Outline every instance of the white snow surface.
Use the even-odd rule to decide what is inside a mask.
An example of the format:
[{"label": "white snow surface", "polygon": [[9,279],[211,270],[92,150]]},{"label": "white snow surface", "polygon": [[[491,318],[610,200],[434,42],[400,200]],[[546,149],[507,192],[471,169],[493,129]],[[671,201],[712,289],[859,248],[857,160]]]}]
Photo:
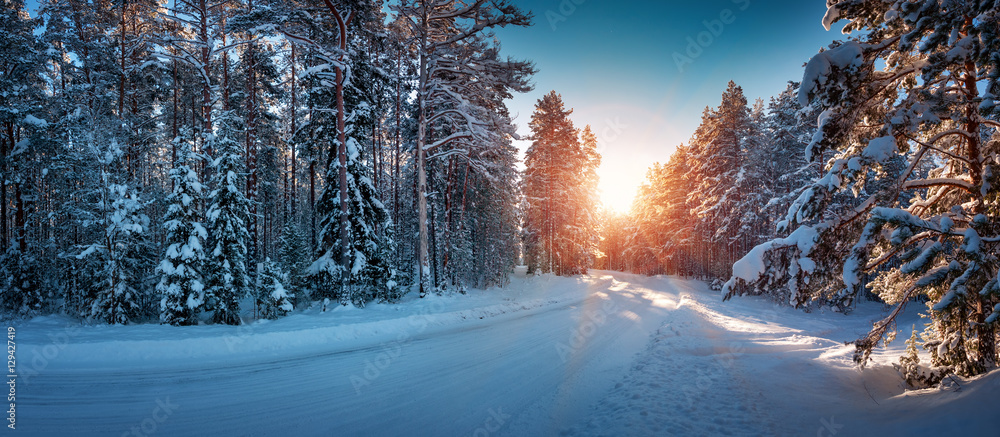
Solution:
[{"label": "white snow surface", "polygon": [[[131,435],[134,426],[141,434],[172,435],[285,435],[306,436],[395,435],[620,436],[719,435],[965,435],[993,433],[1000,421],[992,411],[1000,372],[961,382],[960,388],[904,392],[900,376],[890,365],[903,352],[902,340],[875,353],[875,363],[861,372],[851,362],[852,348],[842,344],[863,334],[886,311],[880,304],[863,304],[851,315],[817,312],[809,314],[756,298],[740,298],[724,303],[703,282],[595,271],[586,277],[516,276],[506,289],[471,290],[468,296],[409,296],[399,305],[370,305],[364,310],[336,305],[323,314],[319,304],[274,321],[260,321],[241,326],[85,326],[61,316],[40,317],[18,324],[17,432],[23,435]],[[912,310],[899,323],[900,327],[920,322]]]}]

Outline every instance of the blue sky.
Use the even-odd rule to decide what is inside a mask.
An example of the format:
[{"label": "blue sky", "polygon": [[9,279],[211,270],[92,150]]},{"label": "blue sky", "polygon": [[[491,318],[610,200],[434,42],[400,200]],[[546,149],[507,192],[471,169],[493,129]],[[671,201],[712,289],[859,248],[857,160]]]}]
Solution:
[{"label": "blue sky", "polygon": [[[536,91],[515,96],[508,104],[523,135],[529,133],[527,125],[536,100],[552,89],[561,94],[566,105],[575,109],[573,118],[578,128],[590,123],[598,135],[604,162],[600,171],[605,201],[619,209],[627,208],[648,167],[655,162],[665,162],[678,144],[687,141],[697,126],[705,106],[717,106],[729,79],[742,86],[750,102],[759,97],[766,100],[785,89],[788,80],[801,80],[803,63],[833,40],[844,38],[839,31],[843,23],[827,33],[820,23],[826,9],[825,0],[710,0],[686,1],[620,0],[514,0],[517,5],[535,14],[532,28],[505,28],[497,32],[505,55],[533,60],[540,71],[534,78]],[[690,58],[680,69],[673,53]]]}]

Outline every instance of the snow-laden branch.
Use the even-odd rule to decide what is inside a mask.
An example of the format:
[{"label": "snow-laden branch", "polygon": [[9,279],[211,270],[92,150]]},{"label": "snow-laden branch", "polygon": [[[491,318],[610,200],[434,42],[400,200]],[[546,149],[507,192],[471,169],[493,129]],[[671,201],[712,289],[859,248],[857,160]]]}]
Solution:
[{"label": "snow-laden branch", "polygon": [[465,8],[457,9],[446,13],[435,15],[431,15],[427,18],[430,20],[450,20],[456,18],[460,18],[467,17],[470,12],[474,11],[482,5],[486,0],[477,0],[474,2],[467,4]]},{"label": "snow-laden branch", "polygon": [[430,151],[436,148],[457,140],[464,139],[474,139],[474,135],[469,132],[458,132],[450,135],[431,144],[424,147],[423,150]]},{"label": "snow-laden branch", "polygon": [[937,135],[926,143],[915,138],[907,134],[904,134],[908,139],[927,148],[945,155],[951,158],[959,160],[966,163],[970,162],[963,157],[932,145],[941,139],[949,135],[961,135],[967,132],[963,131],[953,130],[954,131],[944,132]]},{"label": "snow-laden branch", "polygon": [[479,121],[475,119],[472,115],[464,111],[456,109],[449,109],[435,114],[428,118],[428,122],[432,123],[446,116],[451,115],[457,115],[465,119],[466,122],[470,127],[476,125],[483,125]]},{"label": "snow-laden branch", "polygon": [[909,181],[903,184],[903,190],[927,188],[941,186],[949,186],[959,188],[971,194],[975,194],[975,187],[971,182],[955,178],[933,178],[929,179],[925,179]]}]

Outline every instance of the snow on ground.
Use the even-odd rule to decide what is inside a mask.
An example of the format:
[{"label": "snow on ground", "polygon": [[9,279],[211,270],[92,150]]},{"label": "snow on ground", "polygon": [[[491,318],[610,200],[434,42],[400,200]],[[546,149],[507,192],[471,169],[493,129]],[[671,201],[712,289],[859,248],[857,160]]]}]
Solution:
[{"label": "snow on ground", "polygon": [[806,313],[756,298],[735,299],[724,303],[702,283],[665,278],[642,278],[629,275],[628,280],[659,290],[673,290],[677,297],[678,307],[653,335],[645,351],[633,362],[630,371],[592,409],[590,422],[567,435],[851,435],[995,435],[1000,420],[990,408],[1000,385],[1000,373],[994,372],[972,381],[959,381],[947,388],[909,391],[892,364],[897,362],[913,325],[922,326],[917,311],[910,311],[899,319],[900,334],[890,348],[876,350],[873,363],[861,372],[852,362],[853,346],[843,345],[866,334],[872,322],[888,314],[882,304],[865,303],[848,317],[838,313]]},{"label": "snow on ground", "polygon": [[1000,382],[997,372],[943,389],[904,392],[901,379],[891,365],[900,354],[916,315],[910,313],[893,348],[876,353],[876,363],[861,373],[854,368],[846,342],[861,336],[885,310],[878,304],[864,304],[851,314],[805,313],[751,297],[725,303],[701,282],[600,271],[579,278],[515,277],[509,287],[456,296],[408,297],[402,304],[357,308],[336,306],[322,313],[319,304],[282,319],[237,327],[81,326],[61,317],[36,318],[18,325],[18,432],[27,435],[461,435],[487,436],[580,435],[929,435],[996,431],[1000,421],[989,409]]}]

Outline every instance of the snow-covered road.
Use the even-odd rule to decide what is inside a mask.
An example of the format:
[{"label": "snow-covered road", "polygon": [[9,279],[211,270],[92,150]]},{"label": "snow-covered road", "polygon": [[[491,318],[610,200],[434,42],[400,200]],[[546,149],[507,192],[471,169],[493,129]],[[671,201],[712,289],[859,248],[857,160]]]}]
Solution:
[{"label": "snow-covered road", "polygon": [[[586,419],[587,410],[625,373],[636,352],[640,352],[674,306],[666,294],[640,289],[606,276],[566,284],[547,284],[560,278],[533,278],[516,282],[513,287],[550,289],[553,298],[540,306],[442,324],[433,323],[450,302],[430,303],[422,314],[407,314],[407,323],[386,324],[396,327],[351,341],[328,343],[260,357],[216,355],[209,358],[163,365],[146,359],[67,364],[46,366],[21,389],[19,428],[31,435],[64,435],[67,430],[95,435],[148,434],[187,435],[551,435]],[[90,346],[97,349],[115,347],[95,340]],[[155,343],[139,346],[123,342],[119,347],[155,347]],[[255,342],[252,334],[240,340]],[[167,336],[173,330],[161,328]]]},{"label": "snow-covered road", "polygon": [[[318,305],[274,322],[261,321],[240,327],[86,326],[52,315],[18,325],[17,433],[25,435],[391,436],[704,435],[921,435],[995,433],[1000,421],[991,410],[1000,378],[998,371],[943,389],[904,392],[900,378],[891,365],[901,353],[902,339],[876,354],[874,363],[861,373],[851,363],[851,348],[842,344],[862,334],[885,309],[873,302],[859,306],[851,316],[819,311],[809,314],[752,297],[724,303],[701,282],[594,271],[590,276],[515,278],[509,288],[470,292],[468,296],[437,296],[360,309],[340,306],[322,313]],[[909,336],[908,326],[921,322],[910,312],[901,321],[900,339]]]}]

